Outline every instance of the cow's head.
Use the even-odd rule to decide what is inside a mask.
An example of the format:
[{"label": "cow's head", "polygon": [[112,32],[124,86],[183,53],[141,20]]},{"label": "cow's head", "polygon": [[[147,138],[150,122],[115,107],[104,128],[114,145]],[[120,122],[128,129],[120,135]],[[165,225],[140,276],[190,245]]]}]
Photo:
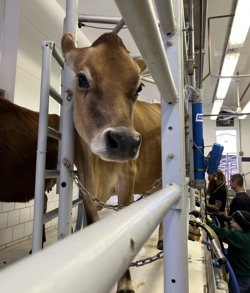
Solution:
[{"label": "cow's head", "polygon": [[115,33],[106,33],[97,39],[90,47],[82,48],[76,48],[71,34],[65,34],[62,39],[62,49],[66,62],[75,73],[76,77],[74,93],[74,111],[73,116],[76,129],[79,134],[87,143],[93,152],[104,160],[123,162],[138,157],[141,140],[140,134],[134,130],[132,118],[133,116],[133,108],[139,93],[142,89],[142,83],[140,77],[141,72],[146,69],[146,65],[142,59],[133,60],[120,38]]}]

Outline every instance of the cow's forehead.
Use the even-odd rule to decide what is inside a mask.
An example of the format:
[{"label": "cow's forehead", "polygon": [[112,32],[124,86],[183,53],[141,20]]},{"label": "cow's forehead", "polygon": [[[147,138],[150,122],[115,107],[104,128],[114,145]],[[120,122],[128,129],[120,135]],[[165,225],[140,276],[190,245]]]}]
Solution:
[{"label": "cow's forehead", "polygon": [[82,55],[78,56],[78,60],[76,65],[78,73],[83,71],[84,72],[88,71],[93,78],[97,76],[102,76],[102,78],[106,79],[105,76],[110,80],[118,78],[122,80],[126,80],[129,79],[131,84],[137,85],[140,79],[140,72],[139,68],[136,63],[128,53],[128,52],[124,47],[120,46],[116,46],[112,47],[111,44],[105,43],[99,43],[98,46],[90,47]]},{"label": "cow's forehead", "polygon": [[84,57],[81,62],[82,64],[86,63],[90,63],[96,67],[113,67],[117,66],[121,67],[125,69],[127,68],[131,69],[135,69],[136,67],[135,63],[132,58],[124,48],[119,46],[112,47],[111,44],[106,43],[102,43],[97,46],[88,48],[87,52],[85,52]]}]

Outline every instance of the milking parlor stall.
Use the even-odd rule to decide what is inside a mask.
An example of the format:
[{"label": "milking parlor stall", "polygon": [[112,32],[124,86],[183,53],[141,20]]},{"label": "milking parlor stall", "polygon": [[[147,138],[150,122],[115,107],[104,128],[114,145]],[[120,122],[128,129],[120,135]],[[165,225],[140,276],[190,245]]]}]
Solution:
[{"label": "milking parlor stall", "polygon": [[[210,61],[206,62],[207,29],[209,9],[208,1],[184,0],[114,0],[78,0],[5,0],[0,2],[0,143],[1,153],[0,158],[2,174],[0,197],[0,283],[2,292],[92,292],[96,293],[185,292],[227,292],[227,277],[225,267],[234,275],[215,234],[206,224],[205,215],[197,219],[188,214],[195,209],[203,214],[206,173],[213,174],[223,165],[229,177],[229,162],[234,157],[224,151],[226,146],[210,133],[215,130],[209,120],[203,122],[204,92],[211,74]],[[236,121],[236,131],[244,132],[244,122]],[[237,171],[249,168],[238,160]],[[246,142],[241,139],[242,150]],[[209,65],[209,75],[204,73]],[[214,49],[210,43],[208,52]]]}]

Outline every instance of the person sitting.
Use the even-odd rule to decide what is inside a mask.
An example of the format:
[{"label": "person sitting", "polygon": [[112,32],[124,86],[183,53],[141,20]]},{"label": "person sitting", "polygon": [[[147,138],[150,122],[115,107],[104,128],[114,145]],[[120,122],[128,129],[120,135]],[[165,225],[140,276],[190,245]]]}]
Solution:
[{"label": "person sitting", "polygon": [[[220,228],[210,220],[207,221],[207,225],[212,228],[217,235],[220,241],[228,244],[228,249],[227,258],[231,266],[237,280],[240,291],[240,293],[250,293],[250,248],[249,250],[250,242],[250,213],[246,211],[242,210],[237,210],[232,214],[230,224],[231,222],[231,230]],[[228,285],[229,293],[235,293],[233,281],[230,275],[229,278]]]},{"label": "person sitting", "polygon": [[236,194],[232,201],[230,205],[229,215],[231,215],[237,210],[243,210],[250,211],[250,199],[247,193],[243,190],[242,185],[243,187],[243,179],[242,175],[238,174],[232,174],[230,178],[230,184],[231,188],[235,191]]},{"label": "person sitting", "polygon": [[224,228],[224,219],[222,213],[224,213],[225,212],[226,204],[228,196],[228,190],[226,184],[226,180],[225,176],[219,168],[215,174],[208,174],[208,178],[209,182],[207,190],[207,195],[211,196],[210,197],[209,200],[206,204],[206,205],[208,212],[219,212],[222,214],[220,215],[216,215],[217,218],[220,224],[220,227]]}]

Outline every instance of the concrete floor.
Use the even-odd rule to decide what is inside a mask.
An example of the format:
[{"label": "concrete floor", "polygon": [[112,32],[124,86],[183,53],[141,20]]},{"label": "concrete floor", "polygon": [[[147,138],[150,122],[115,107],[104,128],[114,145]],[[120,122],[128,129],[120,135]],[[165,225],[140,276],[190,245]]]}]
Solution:
[{"label": "concrete floor", "polygon": [[[164,293],[163,284],[163,261],[162,259],[140,267],[132,267],[131,272],[133,281],[133,285],[136,293]],[[188,243],[189,265],[189,293],[200,293],[204,292],[204,287],[206,283],[206,273],[204,263],[204,256],[203,251],[204,247],[198,242],[193,242],[189,241]],[[0,272],[6,267],[13,264],[17,261],[26,257],[30,257],[29,252],[32,246],[32,240],[28,240],[0,251]],[[136,258],[136,260],[154,256],[160,251],[156,249],[157,239],[157,231],[155,231],[140,251]],[[44,249],[56,241],[57,235],[57,231],[52,231],[47,234],[47,241]],[[110,293],[116,293],[116,286],[115,286]],[[102,293],[100,292],[92,292],[95,293]],[[175,293],[174,291],[169,293]]]}]

